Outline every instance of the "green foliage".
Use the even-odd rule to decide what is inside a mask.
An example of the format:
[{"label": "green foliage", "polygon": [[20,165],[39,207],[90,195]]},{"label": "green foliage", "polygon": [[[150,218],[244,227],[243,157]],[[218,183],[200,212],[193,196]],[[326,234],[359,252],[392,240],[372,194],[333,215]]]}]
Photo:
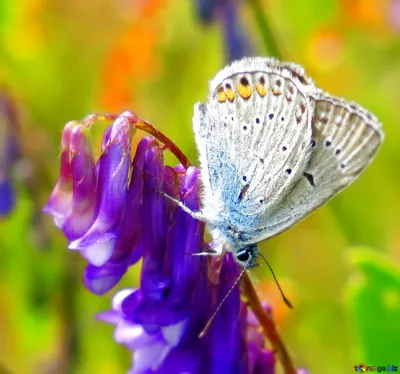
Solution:
[{"label": "green foliage", "polygon": [[348,256],[351,266],[356,269],[348,289],[347,298],[348,306],[354,326],[354,340],[359,343],[359,354],[358,359],[368,365],[380,365],[397,364],[399,359],[400,335],[400,266],[384,255],[363,248],[351,249]]}]

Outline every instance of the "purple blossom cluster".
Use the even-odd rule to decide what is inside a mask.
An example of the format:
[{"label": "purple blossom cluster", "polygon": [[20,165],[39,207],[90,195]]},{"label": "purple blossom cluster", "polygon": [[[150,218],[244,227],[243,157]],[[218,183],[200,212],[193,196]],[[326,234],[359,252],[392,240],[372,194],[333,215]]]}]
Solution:
[{"label": "purple blossom cluster", "polygon": [[[194,219],[170,199],[166,198],[165,194],[181,201],[192,210],[199,210],[199,170],[193,166],[185,168],[181,165],[171,167],[164,164],[165,146],[152,137],[145,137],[138,143],[135,154],[131,157],[132,139],[135,128],[135,116],[126,111],[105,130],[100,157],[95,161],[89,138],[92,119],[68,123],[63,131],[60,176],[45,208],[70,241],[69,248],[78,251],[89,263],[84,272],[84,285],[95,294],[103,294],[115,286],[130,266],[142,259],[140,288],[121,290],[114,296],[112,310],[98,314],[98,318],[116,325],[114,339],[133,351],[133,365],[129,374],[166,373],[210,374],[217,373],[269,374],[275,372],[275,354],[266,348],[266,338],[261,334],[259,324],[245,303],[241,301],[238,279],[241,270],[231,255],[209,258],[194,255],[209,245],[203,241],[204,224]],[[204,337],[198,337],[224,298],[225,299]]]}]

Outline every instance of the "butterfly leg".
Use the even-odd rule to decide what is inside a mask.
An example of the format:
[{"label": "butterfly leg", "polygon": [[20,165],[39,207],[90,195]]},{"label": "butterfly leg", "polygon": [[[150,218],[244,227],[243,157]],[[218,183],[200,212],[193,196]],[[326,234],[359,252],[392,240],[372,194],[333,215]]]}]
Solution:
[{"label": "butterfly leg", "polygon": [[195,219],[203,222],[207,222],[206,218],[204,216],[201,212],[202,211],[193,211],[185,205],[185,204],[171,196],[164,192],[160,191],[161,195],[162,194],[167,198],[175,203],[184,211],[189,214],[189,215]]},{"label": "butterfly leg", "polygon": [[191,255],[196,256],[220,256],[220,253],[218,252],[200,252],[198,253],[191,253]]},{"label": "butterfly leg", "polygon": [[202,248],[203,252],[196,253],[192,253],[192,255],[197,256],[220,256],[223,252],[223,247],[217,246],[218,247],[214,247]]}]

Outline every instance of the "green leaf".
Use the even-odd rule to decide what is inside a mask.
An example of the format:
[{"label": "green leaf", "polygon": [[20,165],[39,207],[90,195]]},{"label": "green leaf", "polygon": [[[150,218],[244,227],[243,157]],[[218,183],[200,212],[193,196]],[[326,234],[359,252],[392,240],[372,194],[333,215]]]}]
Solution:
[{"label": "green leaf", "polygon": [[400,266],[383,254],[363,248],[357,248],[350,251],[349,256],[350,265],[356,268],[356,274],[349,286],[347,295],[350,312],[355,328],[355,339],[358,340],[360,346],[359,359],[367,365],[386,365],[398,362],[400,351]]}]

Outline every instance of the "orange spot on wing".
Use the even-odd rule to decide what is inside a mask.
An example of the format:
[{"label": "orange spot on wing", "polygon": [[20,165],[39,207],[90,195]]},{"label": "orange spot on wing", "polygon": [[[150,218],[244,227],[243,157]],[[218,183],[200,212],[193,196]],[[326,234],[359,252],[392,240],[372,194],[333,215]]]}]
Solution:
[{"label": "orange spot on wing", "polygon": [[279,89],[273,88],[272,91],[275,96],[278,96],[282,94],[282,93]]},{"label": "orange spot on wing", "polygon": [[226,97],[227,98],[224,90],[223,87],[219,87],[216,94],[218,102],[222,103],[226,101]]},{"label": "orange spot on wing", "polygon": [[243,99],[247,99],[250,98],[251,95],[253,90],[252,91],[252,87],[249,85],[238,84],[237,88],[238,92]]},{"label": "orange spot on wing", "polygon": [[235,93],[232,88],[230,88],[225,91],[226,96],[230,102],[233,102],[235,97]]},{"label": "orange spot on wing", "polygon": [[256,89],[258,93],[261,97],[264,97],[267,93],[267,88],[264,86],[260,84],[256,84]]}]

